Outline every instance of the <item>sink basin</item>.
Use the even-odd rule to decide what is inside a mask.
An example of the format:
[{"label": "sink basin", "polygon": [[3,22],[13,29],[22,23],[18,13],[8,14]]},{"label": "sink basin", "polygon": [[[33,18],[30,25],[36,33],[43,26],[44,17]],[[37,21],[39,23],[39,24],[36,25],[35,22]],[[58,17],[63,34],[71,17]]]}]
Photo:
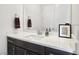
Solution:
[{"label": "sink basin", "polygon": [[28,38],[33,38],[37,39],[44,38],[44,36],[40,35],[28,35],[23,37]]}]

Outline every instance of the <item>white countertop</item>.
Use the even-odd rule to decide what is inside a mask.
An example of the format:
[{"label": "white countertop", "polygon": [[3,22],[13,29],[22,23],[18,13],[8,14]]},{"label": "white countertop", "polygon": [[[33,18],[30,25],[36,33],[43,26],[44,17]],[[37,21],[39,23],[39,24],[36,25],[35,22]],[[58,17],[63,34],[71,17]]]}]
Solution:
[{"label": "white countertop", "polygon": [[73,39],[65,38],[61,38],[56,35],[52,35],[52,34],[46,37],[45,35],[37,35],[37,34],[33,32],[34,33],[28,32],[20,32],[18,33],[7,33],[8,38],[9,37],[16,38],[16,39],[25,41],[37,44],[45,46],[52,48],[53,48],[65,51],[69,52],[74,53],[75,49],[75,47],[76,39],[72,38]]}]

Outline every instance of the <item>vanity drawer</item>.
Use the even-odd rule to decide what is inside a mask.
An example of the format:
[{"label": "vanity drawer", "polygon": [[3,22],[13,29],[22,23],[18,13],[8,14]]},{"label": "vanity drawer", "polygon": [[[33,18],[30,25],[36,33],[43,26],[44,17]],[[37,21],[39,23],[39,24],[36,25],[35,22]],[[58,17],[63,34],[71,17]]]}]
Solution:
[{"label": "vanity drawer", "polygon": [[24,43],[25,42],[14,38],[8,37],[7,36],[8,42],[9,42],[17,46],[23,47]]},{"label": "vanity drawer", "polygon": [[24,43],[24,47],[27,49],[35,52],[43,55],[45,54],[45,47],[43,46],[38,45],[33,43],[25,42]]},{"label": "vanity drawer", "polygon": [[17,46],[24,48],[24,41],[16,39],[15,38],[14,44]]},{"label": "vanity drawer", "polygon": [[7,37],[7,41],[13,44],[14,44],[14,39],[10,37]]}]

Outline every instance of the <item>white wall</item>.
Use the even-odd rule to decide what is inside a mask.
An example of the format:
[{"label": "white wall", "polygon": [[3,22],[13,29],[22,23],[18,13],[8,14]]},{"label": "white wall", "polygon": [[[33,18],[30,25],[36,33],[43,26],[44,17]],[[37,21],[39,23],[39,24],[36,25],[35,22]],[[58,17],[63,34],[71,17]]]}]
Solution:
[{"label": "white wall", "polygon": [[75,32],[73,32],[76,37],[79,38],[78,36],[79,34],[79,5],[77,4],[73,4],[72,7],[72,19],[73,31]]},{"label": "white wall", "polygon": [[[18,5],[9,5],[7,4],[8,5],[4,4],[1,5],[0,3],[0,54],[7,54],[7,45],[6,32],[8,32],[14,30],[13,24],[15,23],[13,23],[14,17],[15,12],[16,13],[20,16],[21,16],[20,19],[22,22],[23,18],[22,20],[22,14],[21,14],[22,12],[21,13],[22,9],[21,7],[23,6],[21,5],[16,4]],[[22,29],[22,23],[21,25],[21,31]]]},{"label": "white wall", "polygon": [[55,26],[57,29],[59,24],[64,24],[68,22],[69,23],[71,23],[71,5],[69,4],[58,4],[54,7],[56,7],[55,10]]},{"label": "white wall", "polygon": [[73,26],[72,30],[73,28],[73,33],[78,41],[77,43],[76,50],[77,48],[76,53],[79,54],[79,4],[73,4],[72,7],[72,26],[73,24],[72,28]]}]

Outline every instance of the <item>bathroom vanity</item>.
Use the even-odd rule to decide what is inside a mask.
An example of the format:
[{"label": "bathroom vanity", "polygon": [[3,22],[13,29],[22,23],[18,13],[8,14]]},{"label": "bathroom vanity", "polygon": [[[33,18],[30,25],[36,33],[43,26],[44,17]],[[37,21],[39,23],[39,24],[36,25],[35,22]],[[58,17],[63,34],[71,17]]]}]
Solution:
[{"label": "bathroom vanity", "polygon": [[7,39],[8,45],[7,43],[8,48],[7,46],[8,50],[7,48],[8,54],[9,55],[50,55],[54,54],[55,55],[71,55],[75,54],[75,42],[76,42],[74,38],[70,39],[66,38],[61,38],[57,36],[53,35],[52,34],[48,36],[42,35],[38,35],[35,33],[33,33],[29,32],[31,33],[27,32],[22,32],[18,33],[14,34],[16,33],[8,33],[7,35]]}]

